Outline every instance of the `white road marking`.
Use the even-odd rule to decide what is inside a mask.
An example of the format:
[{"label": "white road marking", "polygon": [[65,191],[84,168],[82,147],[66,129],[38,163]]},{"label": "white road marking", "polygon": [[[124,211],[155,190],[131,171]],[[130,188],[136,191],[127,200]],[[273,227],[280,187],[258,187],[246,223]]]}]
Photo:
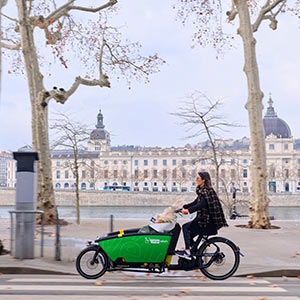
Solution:
[{"label": "white road marking", "polygon": [[[35,283],[44,282],[69,283],[67,282],[74,283],[93,283],[99,281],[105,280],[105,282],[110,283],[124,283],[124,280],[105,279],[100,278],[96,280],[92,280],[76,278],[72,279],[73,278],[62,278],[58,277],[56,278],[17,278],[6,280],[9,282],[21,282],[31,283],[29,282]],[[230,279],[219,282],[225,284],[248,284],[252,283],[261,284],[270,284],[270,281],[259,279],[242,279],[236,278],[238,279]],[[151,277],[147,278],[147,277],[143,278],[139,277],[140,278],[132,278],[125,276],[123,278],[127,278],[132,281],[136,280],[137,281],[151,281],[166,282],[170,282],[170,278],[155,278]],[[218,281],[206,280],[202,282],[203,278],[194,278],[190,277],[188,280],[192,279],[195,284],[198,281],[202,283],[203,282],[211,284],[214,284]],[[188,281],[181,279],[177,278],[176,283],[185,283]]]},{"label": "white road marking", "polygon": [[[27,285],[0,285],[0,291],[5,291],[9,290],[14,291],[53,291],[103,291],[120,291],[120,290],[132,292],[136,289],[140,292],[145,291],[153,292],[153,287],[136,287],[123,285],[121,286],[109,286],[104,283],[100,286],[92,285],[87,286],[65,285],[37,285],[33,286]],[[212,292],[216,293],[221,292],[258,292],[271,293],[286,292],[286,290],[282,288],[278,287],[267,287],[247,286],[243,287],[223,286],[211,286],[213,287],[205,286],[189,286],[185,288],[191,292]],[[158,287],[157,289],[163,293],[167,293],[170,291],[170,287]],[[179,291],[183,288],[178,288],[172,287],[173,292]]]}]

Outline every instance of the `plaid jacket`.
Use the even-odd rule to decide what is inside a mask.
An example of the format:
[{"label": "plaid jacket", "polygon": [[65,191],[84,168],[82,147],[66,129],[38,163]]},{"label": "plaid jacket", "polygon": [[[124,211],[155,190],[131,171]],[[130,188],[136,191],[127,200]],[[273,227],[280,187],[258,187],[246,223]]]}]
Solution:
[{"label": "plaid jacket", "polygon": [[207,202],[207,205],[208,209],[204,208],[199,209],[197,212],[197,218],[199,226],[199,227],[204,228],[208,225],[210,218],[211,218],[218,231],[221,227],[225,227],[228,226],[224,214],[222,207],[222,206],[216,193],[213,188],[201,187],[203,188],[197,187],[196,192],[198,196],[198,201],[202,201],[200,200],[203,199]]}]

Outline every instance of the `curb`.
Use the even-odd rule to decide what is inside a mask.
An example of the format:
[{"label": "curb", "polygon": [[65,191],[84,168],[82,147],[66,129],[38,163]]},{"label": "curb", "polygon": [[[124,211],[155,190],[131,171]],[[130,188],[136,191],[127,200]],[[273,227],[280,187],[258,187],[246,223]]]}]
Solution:
[{"label": "curb", "polygon": [[42,269],[26,267],[0,267],[0,273],[5,274],[30,274],[49,275],[76,275],[75,273],[59,271],[55,271]]},{"label": "curb", "polygon": [[289,277],[296,277],[300,276],[300,269],[285,269],[283,270],[278,270],[266,271],[255,273],[256,272],[238,275],[234,275],[234,277],[244,277],[252,275],[255,277],[280,277],[284,276]]}]

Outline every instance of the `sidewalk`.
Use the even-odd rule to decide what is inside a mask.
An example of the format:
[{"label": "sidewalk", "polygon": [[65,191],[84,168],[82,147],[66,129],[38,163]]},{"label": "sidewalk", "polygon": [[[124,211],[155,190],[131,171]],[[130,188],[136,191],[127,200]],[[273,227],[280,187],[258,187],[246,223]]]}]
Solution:
[{"label": "sidewalk", "polygon": [[[263,230],[257,230],[241,228],[234,226],[237,225],[246,224],[247,220],[229,220],[229,228],[224,228],[219,231],[219,236],[224,236],[235,242],[241,248],[241,252],[246,256],[241,257],[241,263],[239,269],[235,275],[239,276],[251,274],[256,274],[256,276],[296,276],[300,275],[300,221],[272,221],[272,225],[279,226],[281,229]],[[72,223],[66,226],[61,226],[61,239],[62,243],[61,252],[61,261],[54,261],[55,251],[54,247],[55,237],[55,226],[47,226],[45,229],[45,245],[43,258],[38,257],[40,252],[39,243],[40,235],[37,235],[35,252],[37,257],[34,259],[20,261],[9,255],[0,256],[0,273],[10,273],[77,274],[74,262],[77,255],[85,246],[85,242],[90,239],[93,240],[98,236],[103,234],[109,232],[110,223],[110,219],[90,219],[82,221],[80,225]],[[140,227],[148,223],[148,220],[142,219],[114,219],[114,230]],[[0,219],[0,239],[4,240],[5,248],[9,250],[10,245],[9,240],[9,219]],[[183,238],[181,233],[177,248],[183,248]]]}]

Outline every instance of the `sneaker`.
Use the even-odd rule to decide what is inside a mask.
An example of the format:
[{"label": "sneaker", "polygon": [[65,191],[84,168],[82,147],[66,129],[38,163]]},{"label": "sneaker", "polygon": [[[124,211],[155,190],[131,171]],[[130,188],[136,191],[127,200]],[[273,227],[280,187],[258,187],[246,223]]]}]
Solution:
[{"label": "sneaker", "polygon": [[192,259],[192,257],[190,253],[185,250],[179,251],[181,250],[177,251],[176,250],[176,255],[183,258],[190,260]]}]

